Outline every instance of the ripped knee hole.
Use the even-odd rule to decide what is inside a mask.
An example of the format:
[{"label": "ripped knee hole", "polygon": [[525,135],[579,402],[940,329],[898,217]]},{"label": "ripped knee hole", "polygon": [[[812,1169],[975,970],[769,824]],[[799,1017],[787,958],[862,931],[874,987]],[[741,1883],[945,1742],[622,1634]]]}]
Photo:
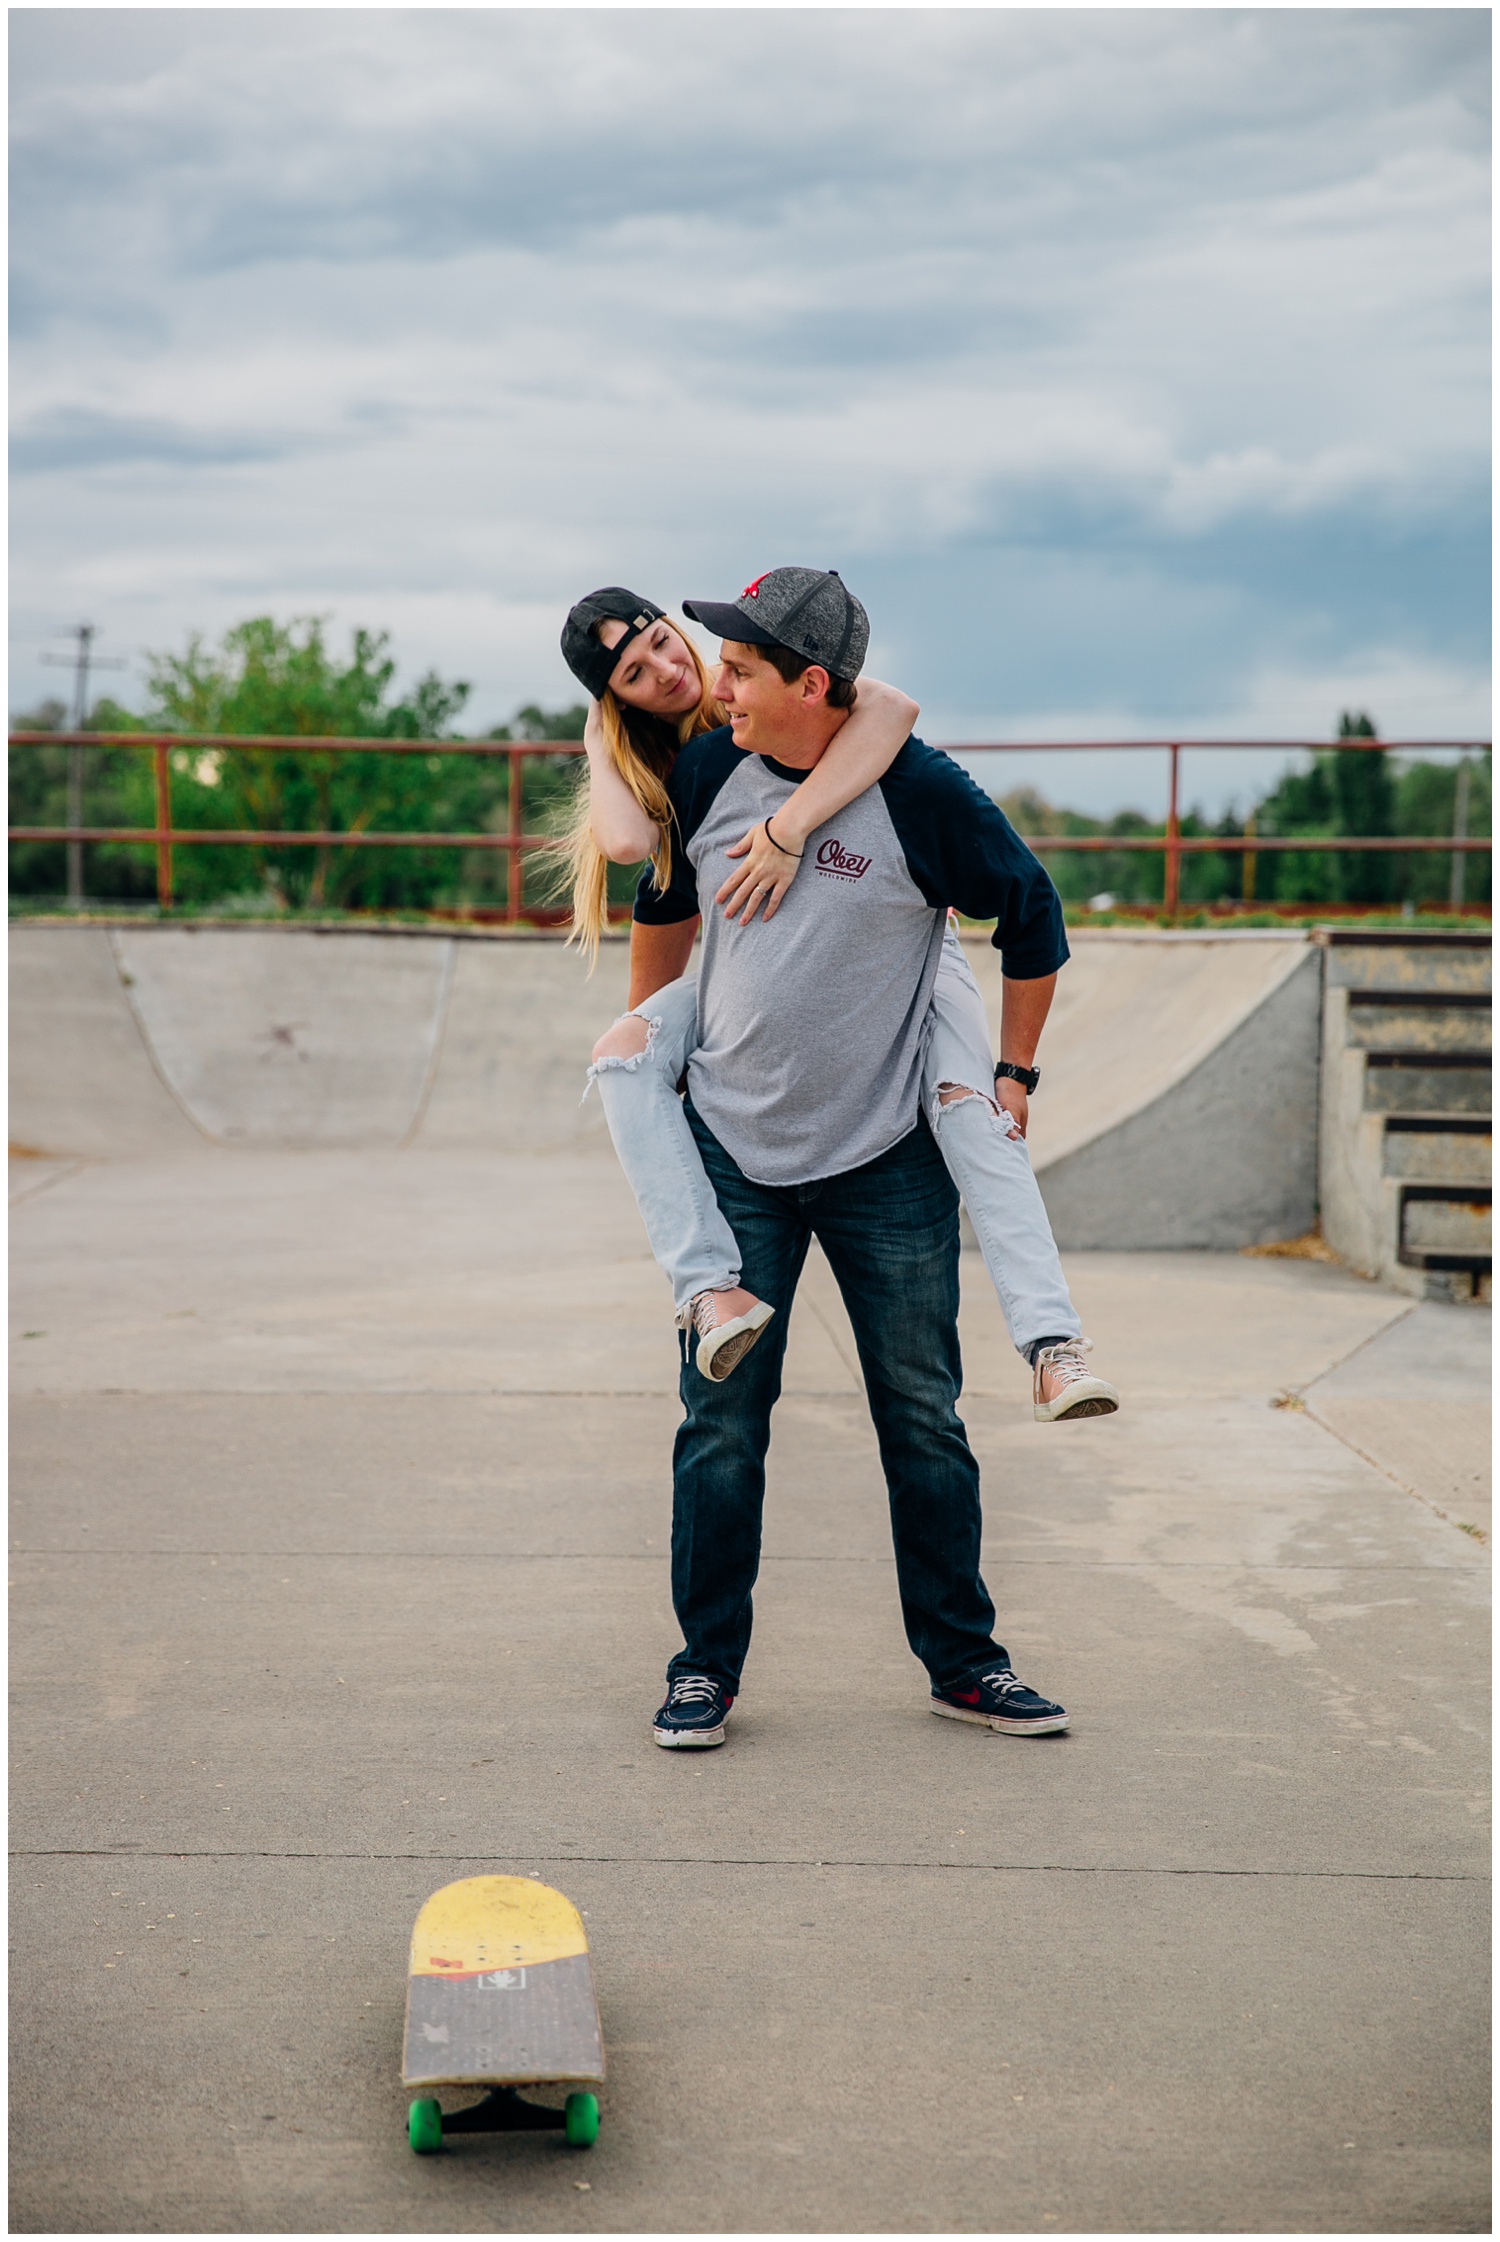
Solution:
[{"label": "ripped knee hole", "polygon": [[595,1065],[607,1060],[623,1061],[642,1056],[649,1048],[654,1036],[654,1025],[639,1014],[630,1014],[615,1023],[597,1042],[590,1057]]},{"label": "ripped knee hole", "polygon": [[938,1085],[936,1094],[937,1112],[934,1123],[940,1123],[942,1111],[975,1101],[987,1109],[993,1121],[999,1125],[1004,1135],[1012,1142],[1022,1141],[1022,1131],[1013,1116],[999,1106],[998,1102],[973,1086],[951,1082],[943,1082]]},{"label": "ripped knee hole", "polygon": [[998,1108],[995,1101],[971,1086],[950,1082],[943,1082],[938,1085],[937,1094],[939,1104],[945,1107],[972,1099],[979,1099],[998,1117]]}]

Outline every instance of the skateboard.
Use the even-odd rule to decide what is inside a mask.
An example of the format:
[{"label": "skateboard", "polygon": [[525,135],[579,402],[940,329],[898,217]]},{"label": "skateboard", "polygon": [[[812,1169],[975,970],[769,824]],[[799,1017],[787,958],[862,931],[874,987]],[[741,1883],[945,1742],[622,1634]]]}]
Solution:
[{"label": "skateboard", "polygon": [[[439,2151],[446,2134],[561,2128],[572,2147],[586,2148],[598,2137],[599,2111],[593,2088],[604,2080],[604,2053],[586,1936],[578,1911],[564,1895],[532,1878],[493,1875],[464,1879],[441,1888],[426,1901],[415,1923],[410,1951],[402,2083],[418,2091],[409,2111],[408,2138],[418,2155]],[[445,2115],[434,2089],[488,2088],[480,2103]],[[526,2101],[519,2087],[563,2084],[571,2089],[561,2110]]]}]

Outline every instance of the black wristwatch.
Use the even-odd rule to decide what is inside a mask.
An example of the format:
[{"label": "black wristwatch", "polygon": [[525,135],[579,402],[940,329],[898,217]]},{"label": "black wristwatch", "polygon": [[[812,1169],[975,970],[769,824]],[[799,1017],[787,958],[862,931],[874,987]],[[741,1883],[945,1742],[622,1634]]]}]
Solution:
[{"label": "black wristwatch", "polygon": [[994,1071],[997,1080],[1002,1076],[1016,1081],[1021,1084],[1029,1096],[1035,1093],[1040,1079],[1040,1070],[1035,1068],[1028,1069],[1003,1061],[996,1064]]}]

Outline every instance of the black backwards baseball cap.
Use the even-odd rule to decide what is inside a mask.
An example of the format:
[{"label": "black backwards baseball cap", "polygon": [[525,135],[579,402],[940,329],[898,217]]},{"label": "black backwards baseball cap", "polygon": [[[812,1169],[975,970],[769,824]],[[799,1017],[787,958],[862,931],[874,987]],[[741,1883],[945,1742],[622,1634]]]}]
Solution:
[{"label": "black backwards baseball cap", "polygon": [[[571,671],[595,699],[601,699],[623,651],[636,635],[664,616],[661,607],[623,587],[611,586],[592,591],[570,608],[561,636],[561,649]],[[610,618],[627,624],[624,635],[615,646],[606,648],[596,634],[595,625]]]},{"label": "black backwards baseball cap", "polygon": [[694,599],[683,603],[684,613],[724,639],[742,643],[779,645],[828,670],[833,677],[851,681],[858,676],[868,651],[869,621],[863,605],[844,586],[836,572],[797,567],[776,568],[749,584],[733,604]]}]

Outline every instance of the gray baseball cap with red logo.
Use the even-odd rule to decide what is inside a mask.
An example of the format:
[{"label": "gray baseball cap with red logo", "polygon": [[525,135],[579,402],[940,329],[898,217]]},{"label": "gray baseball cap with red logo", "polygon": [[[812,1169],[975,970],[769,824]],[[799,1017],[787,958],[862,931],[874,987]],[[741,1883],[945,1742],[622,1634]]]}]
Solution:
[{"label": "gray baseball cap with red logo", "polygon": [[833,677],[852,681],[858,676],[868,651],[869,621],[863,605],[845,587],[836,572],[782,566],[752,581],[733,604],[694,599],[683,602],[684,613],[723,639],[741,643],[779,645],[828,670]]}]

